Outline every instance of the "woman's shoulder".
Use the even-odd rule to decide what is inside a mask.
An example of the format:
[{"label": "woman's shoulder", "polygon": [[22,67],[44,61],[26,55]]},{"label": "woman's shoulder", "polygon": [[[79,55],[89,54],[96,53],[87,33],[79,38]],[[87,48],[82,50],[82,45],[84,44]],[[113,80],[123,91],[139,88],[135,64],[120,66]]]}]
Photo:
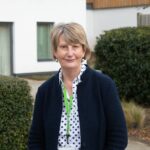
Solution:
[{"label": "woman's shoulder", "polygon": [[48,89],[52,87],[52,85],[57,84],[56,82],[58,82],[58,72],[53,75],[39,86],[39,89]]},{"label": "woman's shoulder", "polygon": [[114,82],[112,78],[107,74],[103,73],[101,70],[97,70],[89,68],[92,75],[93,81],[95,78],[95,81],[103,83],[103,82],[106,83]]}]

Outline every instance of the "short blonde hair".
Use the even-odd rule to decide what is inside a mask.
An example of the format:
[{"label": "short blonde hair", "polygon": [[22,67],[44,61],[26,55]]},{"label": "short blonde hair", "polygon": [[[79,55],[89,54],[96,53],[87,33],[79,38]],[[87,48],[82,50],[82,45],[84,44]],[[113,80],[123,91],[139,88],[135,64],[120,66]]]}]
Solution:
[{"label": "short blonde hair", "polygon": [[51,44],[52,50],[53,52],[57,51],[58,43],[59,45],[59,40],[60,36],[63,36],[64,39],[67,43],[72,44],[81,44],[83,47],[84,52],[85,50],[85,54],[84,59],[89,59],[91,54],[91,49],[90,51],[89,45],[88,43],[86,34],[83,27],[80,24],[72,22],[70,23],[62,23],[55,25],[51,32]]}]

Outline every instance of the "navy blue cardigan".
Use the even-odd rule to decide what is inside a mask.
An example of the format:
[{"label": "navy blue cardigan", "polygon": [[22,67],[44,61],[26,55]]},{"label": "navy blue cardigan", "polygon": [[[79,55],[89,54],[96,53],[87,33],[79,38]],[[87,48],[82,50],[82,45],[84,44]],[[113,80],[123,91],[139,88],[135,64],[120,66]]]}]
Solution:
[{"label": "navy blue cardigan", "polygon": [[[116,88],[114,83],[111,78],[104,74],[93,70],[88,67],[81,77],[82,82],[78,84],[77,91],[78,106],[80,123],[81,133],[81,150],[124,150],[127,144],[127,132],[124,115],[121,107],[120,102]],[[62,108],[62,94],[61,87],[59,83],[58,72],[57,74],[40,86],[37,93],[36,98],[34,110],[32,123],[29,135],[28,148],[30,150],[57,150],[58,137],[61,118]]]}]

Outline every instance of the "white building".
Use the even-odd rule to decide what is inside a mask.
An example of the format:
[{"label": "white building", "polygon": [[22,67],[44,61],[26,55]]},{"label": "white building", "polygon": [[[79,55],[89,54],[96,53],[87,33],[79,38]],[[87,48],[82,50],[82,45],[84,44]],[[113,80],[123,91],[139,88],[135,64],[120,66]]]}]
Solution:
[{"label": "white building", "polygon": [[96,43],[96,37],[100,36],[99,35],[104,33],[104,31],[116,28],[127,27],[135,27],[138,25],[139,19],[139,15],[137,14],[142,14],[143,16],[142,20],[145,25],[150,25],[150,1],[145,1],[145,3],[141,0],[128,0],[124,1],[118,0],[119,1],[114,0],[108,1],[107,2],[104,0],[87,0],[88,7],[87,12],[87,24],[88,38],[90,45],[90,46],[93,50]]},{"label": "white building", "polygon": [[60,22],[70,22],[74,21],[79,23],[86,27],[86,0],[0,0],[0,74],[5,75],[16,75],[34,73],[38,73],[49,72],[58,70],[59,66],[52,58],[52,54],[50,50],[49,37],[49,32],[54,24]]}]

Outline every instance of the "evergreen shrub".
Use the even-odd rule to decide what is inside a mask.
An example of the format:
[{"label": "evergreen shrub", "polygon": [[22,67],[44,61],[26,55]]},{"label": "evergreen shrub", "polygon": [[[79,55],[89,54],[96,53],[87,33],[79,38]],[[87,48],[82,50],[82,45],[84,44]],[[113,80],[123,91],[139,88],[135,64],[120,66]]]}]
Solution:
[{"label": "evergreen shrub", "polygon": [[0,76],[0,150],[26,150],[27,148],[27,143],[28,133],[30,125],[31,120],[32,108],[32,98],[30,94],[30,88],[25,80],[13,77],[10,77]]},{"label": "evergreen shrub", "polygon": [[129,100],[133,100],[136,102],[150,105],[150,27],[126,27],[128,28],[124,28],[114,29],[109,31],[105,31],[105,33],[97,38],[97,42],[95,47],[96,59],[96,69],[99,69],[111,76],[115,81],[118,87],[119,92],[121,97],[126,99]]}]

